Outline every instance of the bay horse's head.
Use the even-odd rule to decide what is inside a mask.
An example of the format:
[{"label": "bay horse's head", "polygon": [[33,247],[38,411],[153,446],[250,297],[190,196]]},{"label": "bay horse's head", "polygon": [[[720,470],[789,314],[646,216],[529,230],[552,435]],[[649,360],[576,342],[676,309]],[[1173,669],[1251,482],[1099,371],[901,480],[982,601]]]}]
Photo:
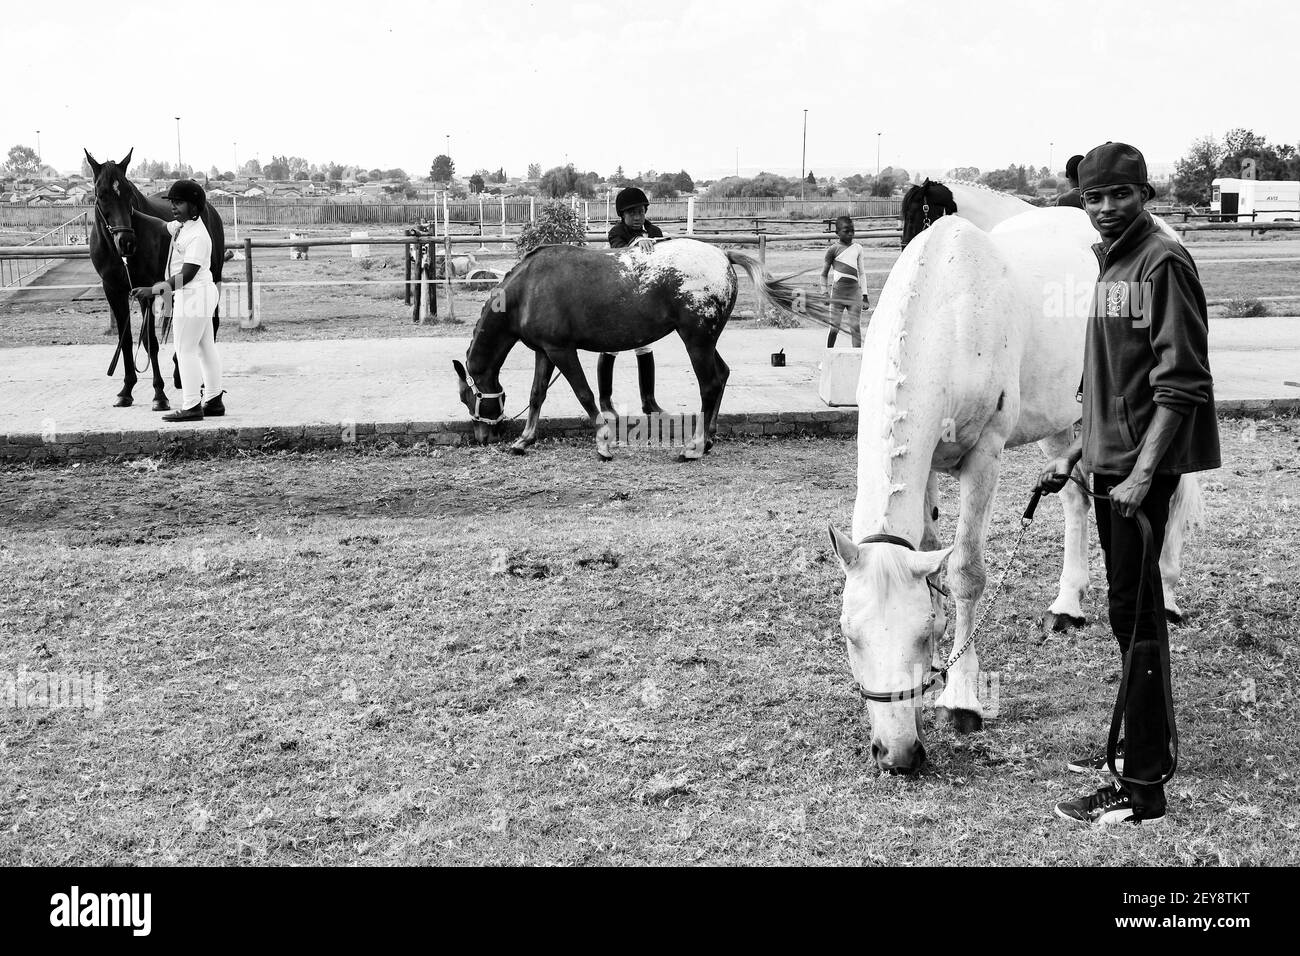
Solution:
[{"label": "bay horse's head", "polygon": [[131,186],[126,177],[126,171],[132,158],[133,149],[119,162],[108,161],[101,164],[85,149],[85,154],[94,175],[93,193],[97,221],[111,236],[118,255],[125,257],[134,254],[136,247],[136,236],[132,221]]},{"label": "bay horse's head", "polygon": [[924,764],[925,752],[921,721],[922,698],[931,678],[935,652],[947,625],[942,589],[931,580],[940,572],[952,549],[916,552],[906,540],[886,535],[871,536],[859,545],[832,527],[831,537],[846,576],[841,623],[852,673],[867,703],[872,729],[872,755],[880,769],[893,773],[913,773]]},{"label": "bay horse's head", "polygon": [[944,215],[955,214],[958,208],[951,191],[943,183],[932,181],[927,178],[922,184],[909,187],[902,200],[900,217],[902,221],[901,247],[906,248],[910,241],[930,225],[932,221]]},{"label": "bay horse's head", "polygon": [[499,387],[483,391],[480,386],[470,375],[463,364],[457,360],[453,360],[453,366],[459,380],[459,398],[469,411],[472,419],[475,439],[479,444],[484,444],[496,436],[499,424],[505,418],[505,391]]}]

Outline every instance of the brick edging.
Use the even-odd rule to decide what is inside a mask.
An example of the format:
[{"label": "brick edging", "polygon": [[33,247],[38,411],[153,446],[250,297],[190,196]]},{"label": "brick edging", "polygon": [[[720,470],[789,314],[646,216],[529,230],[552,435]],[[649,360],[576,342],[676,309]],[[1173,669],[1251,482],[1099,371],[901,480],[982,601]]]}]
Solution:
[{"label": "brick edging", "polygon": [[[72,432],[43,436],[39,434],[9,434],[0,439],[0,462],[86,461],[111,457],[160,454],[183,457],[228,453],[240,450],[312,450],[393,443],[403,447],[423,442],[432,445],[453,446],[472,442],[472,423],[466,420],[323,424],[284,426],[199,428],[183,427],[142,431]],[[719,415],[718,437],[855,435],[858,425],[857,407],[838,407],[800,412],[757,412]],[[1300,398],[1223,401],[1216,406],[1221,417],[1261,418],[1300,415]],[[543,418],[540,430],[541,437],[592,438],[593,430],[585,418]],[[523,429],[522,418],[502,423],[501,438],[509,441]]]}]

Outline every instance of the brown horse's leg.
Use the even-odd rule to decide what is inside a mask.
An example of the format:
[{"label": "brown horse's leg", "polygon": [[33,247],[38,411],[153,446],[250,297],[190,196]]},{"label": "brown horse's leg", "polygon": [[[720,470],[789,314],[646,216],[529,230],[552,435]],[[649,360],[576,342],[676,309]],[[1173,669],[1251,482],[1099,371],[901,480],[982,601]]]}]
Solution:
[{"label": "brown horse's leg", "polygon": [[693,436],[681,455],[681,461],[701,459],[712,443],[708,424],[716,419],[726,378],[719,366],[720,357],[716,350],[714,339],[689,340],[682,336],[700,386],[702,410]]},{"label": "brown horse's leg", "polygon": [[535,442],[540,415],[540,411],[549,387],[550,376],[555,365],[543,350],[537,350],[535,362],[535,373],[531,391],[529,411],[525,427],[521,435],[511,446],[511,451],[516,454],[524,454],[527,448]]},{"label": "brown horse's leg", "polygon": [[117,330],[118,344],[118,359],[124,366],[124,383],[114,404],[115,407],[127,407],[133,404],[133,389],[137,380],[137,374],[134,366],[133,347],[130,320],[129,294],[105,288],[105,295]]},{"label": "brown horse's leg", "polygon": [[160,344],[157,334],[157,326],[154,308],[150,305],[145,309],[142,335],[147,335],[145,343],[150,362],[152,374],[154,395],[151,407],[153,411],[166,411],[170,409],[170,405],[165,393],[164,383],[158,360],[158,356]]},{"label": "brown horse's leg", "polygon": [[566,378],[579,402],[588,415],[591,422],[597,429],[596,438],[598,456],[605,460],[609,460],[613,457],[609,447],[613,436],[610,422],[614,415],[600,412],[575,349],[556,349],[547,352],[550,359]]}]

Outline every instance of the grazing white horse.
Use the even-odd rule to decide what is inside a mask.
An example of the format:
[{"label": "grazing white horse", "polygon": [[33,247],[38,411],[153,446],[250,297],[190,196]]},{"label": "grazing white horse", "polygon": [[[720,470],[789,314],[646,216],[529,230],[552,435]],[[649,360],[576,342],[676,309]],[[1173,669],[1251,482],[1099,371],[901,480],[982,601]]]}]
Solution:
[{"label": "grazing white horse", "polygon": [[[1097,238],[1085,213],[1073,208],[1048,208],[1012,216],[986,233],[958,215],[938,218],[906,248],[888,278],[865,338],[859,389],[859,483],[851,538],[832,528],[831,535],[846,574],[841,622],[853,674],[866,695],[904,695],[917,690],[930,670],[946,621],[941,600],[929,581],[946,565],[956,607],[955,648],[970,639],[985,581],[984,550],[1003,449],[1037,441],[1054,458],[1070,443],[1080,412],[1075,396],[1082,372],[1086,326],[1099,269],[1090,247]],[[905,772],[917,769],[924,758],[918,697],[893,701],[869,700],[875,758],[882,769]],[[1065,568],[1051,614],[1083,621],[1081,601],[1087,588],[1087,498],[1071,483],[1061,495],[1066,512]],[[961,732],[980,728],[983,710],[977,693],[978,651],[973,642],[952,668],[936,704]],[[1172,504],[1162,570],[1169,609],[1185,526],[1200,504],[1197,484],[1185,477]],[[958,523],[953,546],[940,550],[936,529],[939,470],[960,479]],[[891,535],[895,541],[860,542],[877,535]]]}]

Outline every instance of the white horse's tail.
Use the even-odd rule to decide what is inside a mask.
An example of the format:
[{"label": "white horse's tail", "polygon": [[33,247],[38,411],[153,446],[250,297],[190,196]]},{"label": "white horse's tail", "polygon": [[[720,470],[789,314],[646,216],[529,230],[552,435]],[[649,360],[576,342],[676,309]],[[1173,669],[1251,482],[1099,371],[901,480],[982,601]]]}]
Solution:
[{"label": "white horse's tail", "polygon": [[1181,477],[1170,505],[1170,510],[1167,527],[1175,527],[1189,531],[1203,527],[1205,519],[1205,505],[1199,481],[1195,474],[1186,474]]},{"label": "white horse's tail", "polygon": [[748,255],[727,249],[725,253],[730,263],[740,267],[748,274],[762,303],[795,318],[809,318],[826,325],[831,324],[831,311],[829,305],[819,296],[810,296],[806,290],[777,280],[769,279],[758,260]]}]

